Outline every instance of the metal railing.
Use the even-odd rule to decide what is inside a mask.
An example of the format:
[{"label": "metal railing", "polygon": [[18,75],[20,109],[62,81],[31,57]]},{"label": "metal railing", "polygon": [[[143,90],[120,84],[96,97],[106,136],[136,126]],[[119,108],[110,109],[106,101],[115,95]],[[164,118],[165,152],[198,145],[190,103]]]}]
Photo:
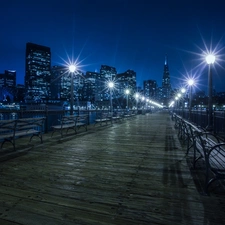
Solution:
[{"label": "metal railing", "polygon": [[[188,109],[174,109],[173,112],[181,116],[185,119],[203,128],[206,128],[208,124],[208,112],[207,110],[199,109],[192,109],[190,114]],[[225,111],[218,111],[214,110],[212,115],[213,123],[213,127],[212,129],[213,133],[219,136],[225,141]]]},{"label": "metal railing", "polygon": [[[18,110],[14,109],[15,110],[0,110],[0,120],[18,119],[23,118],[27,118],[34,117],[32,118],[39,117],[46,117],[44,129],[45,133],[46,133],[52,130],[52,126],[57,124],[60,119],[65,115],[69,115],[70,114],[70,110],[60,109],[53,109],[46,107],[37,107],[34,109],[24,109],[22,108]],[[85,109],[87,110],[75,110],[73,111],[74,115],[80,115],[84,114],[88,115],[88,124],[93,124],[98,116],[104,112],[110,112],[108,109],[104,110],[105,109],[95,110],[91,110]],[[117,110],[112,111],[116,114],[117,111],[121,112],[125,114],[127,113],[127,110],[121,109]],[[137,110],[135,110],[138,114]],[[148,113],[148,111],[145,112]]]}]

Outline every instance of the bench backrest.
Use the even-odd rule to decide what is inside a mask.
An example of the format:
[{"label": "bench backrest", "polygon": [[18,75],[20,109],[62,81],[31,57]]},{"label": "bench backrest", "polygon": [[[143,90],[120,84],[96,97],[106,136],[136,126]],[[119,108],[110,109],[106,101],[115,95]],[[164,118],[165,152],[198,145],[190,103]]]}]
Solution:
[{"label": "bench backrest", "polygon": [[0,137],[1,139],[1,135],[9,134],[13,135],[15,128],[16,124],[16,120],[0,120]]},{"label": "bench backrest", "polygon": [[45,119],[45,117],[39,117],[35,118],[27,118],[17,119],[16,122],[15,132],[25,130],[36,130],[42,132],[43,132],[44,125]]},{"label": "bench backrest", "polygon": [[76,124],[79,123],[89,124],[88,123],[88,115],[78,115],[80,116],[76,116]]},{"label": "bench backrest", "polygon": [[65,125],[74,125],[75,127],[76,119],[77,116],[73,115],[65,115],[67,116],[63,116],[60,121],[61,126],[63,127]]},{"label": "bench backrest", "polygon": [[225,143],[221,143],[214,146],[210,149],[208,153],[209,157],[209,163],[210,167],[213,171],[214,172],[221,175],[225,176]]}]

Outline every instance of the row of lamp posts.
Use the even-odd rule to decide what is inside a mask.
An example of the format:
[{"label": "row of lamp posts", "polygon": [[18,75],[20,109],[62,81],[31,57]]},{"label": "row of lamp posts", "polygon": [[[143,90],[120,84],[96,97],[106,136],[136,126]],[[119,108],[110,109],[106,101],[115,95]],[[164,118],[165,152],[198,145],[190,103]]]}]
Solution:
[{"label": "row of lamp posts", "polygon": [[[113,81],[109,81],[108,83],[108,87],[110,92],[110,111],[112,114],[113,110],[112,97],[112,91],[115,85]],[[128,97],[129,99],[130,90],[128,89],[125,90],[126,97],[127,101],[126,99],[126,107],[128,111],[129,108],[129,104]]]},{"label": "row of lamp posts", "polygon": [[[207,117],[208,115],[207,121],[207,125],[206,130],[211,131],[213,130],[213,112],[212,97],[213,93],[212,95],[212,66],[215,61],[215,56],[212,54],[210,54],[206,56],[206,61],[208,65],[208,110]],[[189,120],[191,120],[192,104],[192,92],[193,86],[195,82],[194,79],[190,79],[188,80],[189,92]],[[176,95],[176,100],[178,100],[180,96],[179,97],[179,93],[177,97]],[[183,93],[186,91],[184,89],[180,91]],[[182,107],[184,107],[183,105],[182,103]]]},{"label": "row of lamp posts", "polygon": [[[212,54],[210,54],[206,56],[206,61],[208,65],[208,124],[206,128],[209,132],[210,131],[213,129],[212,118],[213,109],[212,108],[212,66],[215,61],[215,56]],[[71,74],[71,91],[70,108],[70,112],[71,116],[73,114],[74,98],[74,75],[77,69],[75,65],[70,65],[69,68],[69,70]],[[190,86],[189,101],[189,119],[191,119],[191,114],[192,94],[192,87],[194,83],[194,80],[192,79],[191,78],[188,82],[189,88]],[[110,81],[108,84],[108,86],[110,90],[110,111],[113,112],[112,97],[112,90],[114,87],[114,82]],[[126,106],[128,111],[129,107],[128,103],[128,99],[130,92],[128,88],[127,90],[126,88],[125,93],[127,97],[127,104]],[[136,93],[136,103],[139,96],[138,97]]]}]

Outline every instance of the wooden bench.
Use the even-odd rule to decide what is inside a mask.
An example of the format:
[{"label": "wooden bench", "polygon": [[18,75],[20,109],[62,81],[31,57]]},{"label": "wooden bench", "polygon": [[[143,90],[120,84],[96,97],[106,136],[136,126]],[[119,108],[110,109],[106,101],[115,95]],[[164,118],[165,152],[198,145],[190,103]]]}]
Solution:
[{"label": "wooden bench", "polygon": [[101,124],[105,123],[107,125],[109,121],[112,125],[112,115],[110,113],[106,112],[101,112],[97,114],[95,121],[94,126],[97,124],[103,125]]},{"label": "wooden bench", "polygon": [[52,128],[53,130],[51,135],[52,137],[55,132],[60,132],[61,136],[62,137],[66,135],[67,135],[69,130],[73,130],[75,134],[78,132],[76,131],[82,127],[84,127],[87,132],[88,120],[88,115],[67,115],[65,116],[64,116],[59,120],[57,125],[53,125]]},{"label": "wooden bench", "polygon": [[124,118],[124,113],[120,111],[115,111],[112,117],[112,120],[116,122],[121,122]]},{"label": "wooden bench", "polygon": [[0,120],[0,140],[2,141],[1,145],[1,149],[2,148],[5,142],[9,142],[13,145],[13,149],[16,150],[16,139],[26,136],[31,136],[29,141],[30,143],[32,139],[35,135],[36,136],[40,138],[41,143],[43,143],[42,135],[44,126],[45,117],[42,117],[38,118],[27,118],[11,120]]},{"label": "wooden bench", "polygon": [[124,118],[132,118],[133,114],[134,115],[132,111],[128,111],[124,114]]},{"label": "wooden bench", "polygon": [[209,193],[209,187],[214,181],[218,180],[225,179],[225,143],[221,143],[218,137],[212,133],[206,131],[202,128],[200,128],[194,124],[190,122],[185,120],[178,116],[175,116],[175,123],[178,130],[178,135],[182,140],[187,142],[187,156],[192,148],[193,150],[193,168],[196,169],[196,164],[200,159],[204,160],[205,172],[205,176],[204,193],[208,195]]},{"label": "wooden bench", "polygon": [[[220,143],[220,141],[217,136],[213,134],[208,132],[204,132],[196,128],[194,128],[194,132],[195,136],[194,141],[194,154],[193,165],[194,169],[198,160],[203,159],[205,162],[205,181],[204,190],[207,195],[208,193],[208,189],[211,184],[216,180],[225,179],[225,143]],[[212,172],[214,176],[210,180],[210,171]]]},{"label": "wooden bench", "polygon": [[183,144],[187,144],[187,148],[186,155],[188,155],[190,149],[193,148],[195,136],[194,132],[196,128],[197,129],[200,131],[203,131],[203,129],[184,119],[180,116],[175,114],[173,114],[173,120],[175,121],[174,128],[178,130],[178,137],[182,142]]}]

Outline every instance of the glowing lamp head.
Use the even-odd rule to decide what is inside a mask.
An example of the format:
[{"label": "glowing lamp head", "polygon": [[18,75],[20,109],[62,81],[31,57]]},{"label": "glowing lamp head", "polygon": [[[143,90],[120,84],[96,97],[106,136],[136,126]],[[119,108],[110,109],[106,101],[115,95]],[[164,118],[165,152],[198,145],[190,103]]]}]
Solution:
[{"label": "glowing lamp head", "polygon": [[75,72],[76,68],[76,66],[75,65],[71,65],[69,66],[69,70],[71,73]]},{"label": "glowing lamp head", "polygon": [[183,88],[181,89],[181,93],[185,93],[186,90]]},{"label": "glowing lamp head", "polygon": [[188,85],[191,86],[194,84],[194,80],[193,79],[189,79],[191,80],[188,80]]},{"label": "glowing lamp head", "polygon": [[114,83],[110,81],[108,84],[108,86],[110,89],[114,87]]},{"label": "glowing lamp head", "polygon": [[125,92],[127,95],[131,92],[127,89],[126,88]]},{"label": "glowing lamp head", "polygon": [[210,54],[206,56],[206,60],[207,64],[213,64],[215,61],[215,56],[211,54]]},{"label": "glowing lamp head", "polygon": [[135,95],[136,100],[137,99],[139,98],[139,94],[137,92]]}]

